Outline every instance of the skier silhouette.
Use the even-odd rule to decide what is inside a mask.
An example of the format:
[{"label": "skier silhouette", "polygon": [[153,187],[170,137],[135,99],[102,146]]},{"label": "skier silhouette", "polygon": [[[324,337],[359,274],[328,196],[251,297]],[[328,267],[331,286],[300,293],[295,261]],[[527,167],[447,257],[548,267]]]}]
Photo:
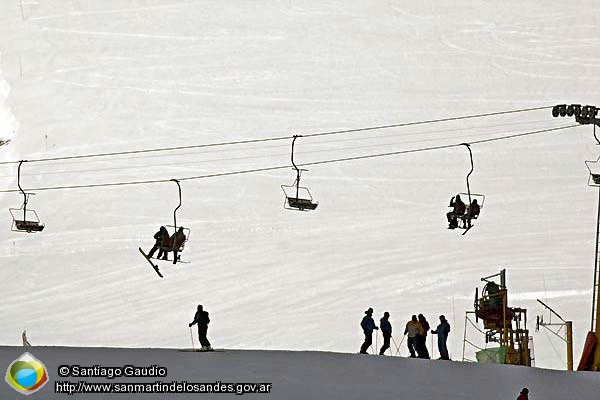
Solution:
[{"label": "skier silhouette", "polygon": [[210,343],[207,338],[207,331],[210,320],[208,312],[203,310],[203,305],[198,305],[193,322],[189,323],[189,327],[197,323],[198,325],[198,335],[201,346],[200,351],[211,351],[213,350]]},{"label": "skier silhouette", "polygon": [[446,344],[449,332],[450,332],[450,326],[446,319],[444,315],[440,315],[439,320],[440,318],[440,323],[435,330],[430,331],[433,334],[438,334],[438,348],[440,355],[440,359],[445,360],[449,360],[448,350]]},{"label": "skier silhouette", "polygon": [[461,200],[460,195],[455,195],[457,196],[451,198],[450,202],[449,207],[453,207],[453,210],[447,213],[447,217],[449,224],[448,229],[454,229],[458,227],[458,218],[462,217],[466,210],[466,207],[463,201]]},{"label": "skier silhouette", "polygon": [[419,350],[417,335],[422,334],[423,330],[422,326],[418,321],[416,315],[413,315],[410,321],[406,325],[404,333],[405,335],[408,334],[407,346],[409,350],[411,359],[416,357],[415,350]]},{"label": "skier silhouette", "polygon": [[170,239],[170,242],[172,246],[172,250],[174,254],[173,264],[176,264],[178,257],[178,253],[185,242],[186,240],[186,235],[184,234],[183,227],[180,227],[177,231],[177,232],[173,234]]},{"label": "skier silhouette", "polygon": [[520,393],[520,394],[517,399],[518,400],[528,400],[528,396],[529,390],[527,388],[523,388]]},{"label": "skier silhouette", "polygon": [[167,252],[163,249],[169,247],[169,240],[170,242],[169,234],[167,230],[164,226],[161,226],[158,232],[155,233],[154,237],[156,241],[154,245],[148,254],[148,258],[152,258],[157,249],[159,251],[157,257],[159,260],[162,256],[165,261],[167,258]]},{"label": "skier silhouette", "polygon": [[29,343],[26,333],[26,331],[25,329],[22,333],[22,338],[23,346],[26,347],[31,347],[30,341]]},{"label": "skier silhouette", "polygon": [[422,333],[417,334],[417,348],[416,348],[419,358],[429,359],[430,357],[426,344],[427,333],[430,329],[429,324],[423,314],[418,314],[418,321],[422,328]]},{"label": "skier silhouette", "polygon": [[383,335],[384,341],[383,345],[380,350],[379,355],[384,355],[385,351],[390,347],[390,341],[392,334],[392,327],[389,321],[389,316],[390,316],[389,312],[385,312],[383,317],[380,319],[380,323],[381,331]]},{"label": "skier silhouette", "polygon": [[365,340],[360,349],[360,354],[367,354],[367,349],[371,346],[372,342],[372,333],[374,329],[377,330],[378,328],[375,324],[373,318],[372,319],[373,309],[369,308],[365,313],[366,314],[363,318],[360,324],[363,330],[365,336]]}]

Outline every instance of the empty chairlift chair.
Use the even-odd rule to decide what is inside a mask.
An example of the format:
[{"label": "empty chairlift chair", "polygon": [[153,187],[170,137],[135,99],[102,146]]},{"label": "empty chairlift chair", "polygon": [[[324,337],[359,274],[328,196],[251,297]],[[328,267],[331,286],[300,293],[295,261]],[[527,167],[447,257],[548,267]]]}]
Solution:
[{"label": "empty chairlift chair", "polygon": [[294,146],[296,139],[301,135],[294,135],[292,145],[291,161],[296,173],[296,179],[292,185],[280,185],[285,195],[284,208],[291,210],[302,211],[306,211],[315,210],[318,206],[318,202],[315,202],[308,188],[300,186],[301,173],[306,169],[299,169],[294,162]]},{"label": "empty chairlift chair", "polygon": [[40,232],[44,229],[45,225],[40,222],[38,215],[35,210],[27,208],[29,196],[34,193],[26,193],[22,188],[20,184],[20,174],[21,166],[24,161],[23,160],[19,162],[18,171],[18,185],[19,189],[23,195],[24,199],[23,203],[20,208],[9,208],[13,222],[11,228],[12,231],[29,233]]}]

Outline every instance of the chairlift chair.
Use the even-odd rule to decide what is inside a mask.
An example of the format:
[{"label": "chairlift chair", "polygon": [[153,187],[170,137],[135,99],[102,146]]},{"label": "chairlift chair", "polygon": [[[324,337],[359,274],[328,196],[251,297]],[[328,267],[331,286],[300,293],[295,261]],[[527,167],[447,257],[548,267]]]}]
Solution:
[{"label": "chairlift chair", "polygon": [[289,210],[306,211],[315,210],[318,206],[318,202],[315,202],[308,188],[300,186],[301,173],[308,170],[298,168],[294,161],[294,147],[296,139],[301,135],[294,135],[292,145],[291,161],[296,173],[296,179],[292,185],[280,185],[285,195],[284,208]]},{"label": "chairlift chair", "polygon": [[478,218],[479,214],[473,215],[469,215],[469,209],[473,201],[476,200],[481,212],[484,206],[485,199],[485,195],[479,194],[471,193],[470,188],[469,178],[472,173],[474,169],[473,159],[472,154],[469,143],[462,143],[462,145],[466,146],[469,152],[471,168],[466,178],[467,188],[467,192],[460,193],[457,195],[461,196],[461,200],[465,203],[466,209],[464,215],[457,215],[456,218],[462,221],[462,226],[459,225],[460,228],[465,229],[464,235],[473,226],[471,221]]},{"label": "chairlift chair", "polygon": [[[177,262],[185,262],[180,259],[180,255],[189,239],[191,231],[191,229],[180,226],[177,225],[177,219],[176,214],[178,209],[181,207],[182,203],[181,187],[179,181],[175,179],[171,179],[171,181],[175,182],[178,187],[179,203],[173,212],[173,225],[164,225],[169,233],[169,237],[172,237],[181,227],[185,235],[185,240],[177,250],[178,256]],[[172,244],[168,246],[160,246],[159,249],[168,252],[172,252],[173,250]],[[161,259],[153,257],[158,260]]]},{"label": "chairlift chair", "polygon": [[24,196],[24,200],[20,208],[9,208],[13,222],[11,228],[12,231],[29,233],[40,232],[44,229],[45,225],[41,223],[38,215],[35,210],[27,208],[30,194],[31,195],[35,193],[26,193],[22,188],[20,184],[20,171],[22,163],[26,160],[20,160],[18,168],[18,185],[19,189]]},{"label": "chairlift chair", "polygon": [[590,173],[588,180],[588,185],[591,186],[596,186],[596,187],[600,186],[600,157],[598,160],[594,161],[585,161],[585,163]]},{"label": "chairlift chair", "polygon": [[[38,215],[35,210],[25,208],[28,201],[24,201],[20,208],[9,208],[9,211],[11,214],[13,222],[11,228],[12,231],[19,232],[33,233],[34,232],[40,232],[44,229],[45,225],[41,223]],[[26,193],[27,198],[28,196],[33,193]]]}]

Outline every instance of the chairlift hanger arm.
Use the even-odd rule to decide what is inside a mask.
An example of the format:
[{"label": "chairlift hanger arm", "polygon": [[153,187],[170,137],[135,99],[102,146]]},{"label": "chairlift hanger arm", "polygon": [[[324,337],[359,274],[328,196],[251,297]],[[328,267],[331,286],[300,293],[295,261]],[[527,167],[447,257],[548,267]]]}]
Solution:
[{"label": "chairlift hanger arm", "polygon": [[297,138],[303,136],[301,135],[295,135],[294,134],[292,143],[291,160],[292,164],[295,169],[297,174],[296,183],[296,199],[298,198],[299,194],[299,187],[301,174],[301,170],[299,169],[295,163],[294,158],[294,152],[295,142]]},{"label": "chairlift hanger arm", "polygon": [[21,167],[24,162],[27,162],[27,160],[21,160],[19,161],[18,170],[18,179],[17,181],[19,190],[20,190],[24,197],[23,208],[23,219],[25,222],[26,218],[27,200],[27,194],[22,188],[20,182],[20,177]]},{"label": "chairlift hanger arm", "polygon": [[175,179],[171,179],[171,181],[175,182],[177,185],[178,186],[179,202],[178,206],[175,208],[173,213],[174,219],[174,226],[175,232],[177,231],[176,214],[182,203],[181,187],[180,184],[179,180]]},{"label": "chairlift hanger arm", "polygon": [[471,168],[466,178],[467,188],[469,200],[469,205],[472,202],[470,189],[469,178],[472,173],[474,169],[473,158],[469,143],[462,143],[462,145],[466,146],[469,152]]}]

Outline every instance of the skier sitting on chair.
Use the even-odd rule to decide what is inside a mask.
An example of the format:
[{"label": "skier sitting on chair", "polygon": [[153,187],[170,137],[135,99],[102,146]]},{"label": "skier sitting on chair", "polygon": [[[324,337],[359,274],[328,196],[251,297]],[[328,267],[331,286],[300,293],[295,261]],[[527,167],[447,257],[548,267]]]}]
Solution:
[{"label": "skier sitting on chair", "polygon": [[466,214],[463,218],[465,226],[466,227],[470,227],[471,225],[471,219],[477,218],[480,212],[480,207],[477,201],[477,199],[473,199],[470,205],[467,210]]},{"label": "skier sitting on chair", "polygon": [[167,259],[167,251],[164,250],[165,247],[168,247],[168,243],[170,239],[169,234],[167,230],[164,226],[161,226],[158,232],[154,236],[156,241],[154,245],[148,254],[148,258],[152,258],[157,249],[159,251],[157,257],[159,260],[162,256],[163,261]]},{"label": "skier sitting on chair", "polygon": [[180,227],[178,230],[170,239],[171,244],[173,253],[174,253],[174,257],[173,264],[176,264],[178,257],[178,253],[185,242],[186,241],[186,237],[183,230],[183,227]]},{"label": "skier sitting on chair", "polygon": [[454,208],[453,210],[447,213],[447,217],[449,224],[449,229],[454,229],[458,227],[458,218],[462,216],[466,211],[466,207],[463,201],[461,199],[459,194],[454,197],[452,197],[449,206]]}]

